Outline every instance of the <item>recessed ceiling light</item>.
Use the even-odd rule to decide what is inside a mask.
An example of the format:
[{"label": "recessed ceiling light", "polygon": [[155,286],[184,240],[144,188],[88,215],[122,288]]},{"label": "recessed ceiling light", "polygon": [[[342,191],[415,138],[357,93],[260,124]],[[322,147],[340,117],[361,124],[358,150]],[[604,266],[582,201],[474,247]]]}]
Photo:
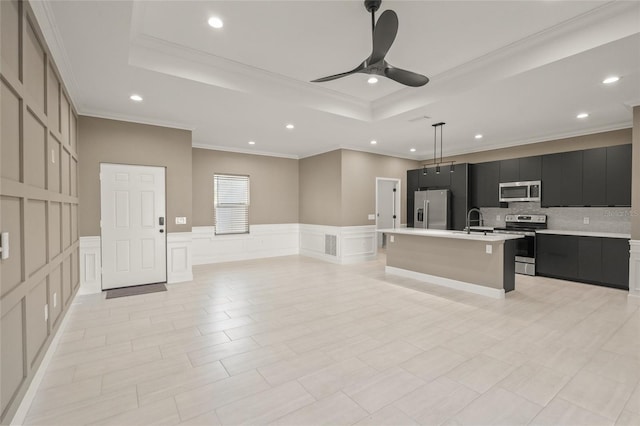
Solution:
[{"label": "recessed ceiling light", "polygon": [[579,113],[576,117],[576,118],[581,119],[583,119],[589,117],[589,114],[587,113]]},{"label": "recessed ceiling light", "polygon": [[130,99],[137,102],[141,102],[143,99],[140,95],[134,94],[130,96]]},{"label": "recessed ceiling light", "polygon": [[370,144],[373,145],[377,144],[377,141],[376,140],[372,140],[371,139]]},{"label": "recessed ceiling light", "polygon": [[208,19],[208,24],[212,27],[218,29],[222,28],[224,24],[223,25],[223,21],[218,17],[214,16]]},{"label": "recessed ceiling light", "polygon": [[373,76],[371,77],[366,81],[370,84],[376,84],[378,82],[378,78]]},{"label": "recessed ceiling light", "polygon": [[287,123],[286,128],[290,130],[293,129],[294,129],[295,126],[292,124],[288,124]]},{"label": "recessed ceiling light", "polygon": [[607,84],[611,84],[616,82],[619,81],[620,77],[616,76],[612,76],[605,78],[602,82],[602,83]]},{"label": "recessed ceiling light", "polygon": [[416,152],[416,149],[415,148],[411,148],[410,151],[411,152]]},{"label": "recessed ceiling light", "polygon": [[248,144],[251,145],[255,145],[256,142],[254,141],[249,141]]},{"label": "recessed ceiling light", "polygon": [[482,139],[483,137],[483,135],[481,134],[476,134],[475,137],[475,139]]}]

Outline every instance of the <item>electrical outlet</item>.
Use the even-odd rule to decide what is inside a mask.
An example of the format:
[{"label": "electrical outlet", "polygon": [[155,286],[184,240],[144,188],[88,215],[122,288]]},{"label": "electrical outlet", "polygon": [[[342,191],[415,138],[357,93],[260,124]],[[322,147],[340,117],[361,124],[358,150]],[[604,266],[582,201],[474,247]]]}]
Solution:
[{"label": "electrical outlet", "polygon": [[492,254],[492,245],[488,244],[486,244],[486,253],[488,254]]},{"label": "electrical outlet", "polygon": [[583,217],[583,224],[588,225],[590,222],[590,218],[588,217]]},{"label": "electrical outlet", "polygon": [[394,235],[390,235],[390,243],[394,243]]},{"label": "electrical outlet", "polygon": [[501,215],[497,214],[499,215],[496,215],[496,221],[499,222],[501,221]]},{"label": "electrical outlet", "polygon": [[44,307],[44,321],[47,322],[48,320],[49,315],[48,304],[45,304]]},{"label": "electrical outlet", "polygon": [[375,220],[376,217],[375,214],[369,214],[368,216],[368,220]]},{"label": "electrical outlet", "polygon": [[187,223],[186,218],[187,217],[176,217],[175,219],[175,223],[179,225],[181,224],[183,225]]},{"label": "electrical outlet", "polygon": [[53,296],[53,307],[56,308],[57,306],[57,293],[54,293]]}]

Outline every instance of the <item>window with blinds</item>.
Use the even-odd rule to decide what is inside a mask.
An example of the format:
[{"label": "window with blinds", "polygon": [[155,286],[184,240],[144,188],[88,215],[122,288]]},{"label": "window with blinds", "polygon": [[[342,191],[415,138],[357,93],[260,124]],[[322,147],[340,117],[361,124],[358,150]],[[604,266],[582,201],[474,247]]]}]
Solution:
[{"label": "window with blinds", "polygon": [[214,174],[214,203],[215,235],[228,234],[249,233],[249,228],[248,214],[249,206],[249,176]]}]

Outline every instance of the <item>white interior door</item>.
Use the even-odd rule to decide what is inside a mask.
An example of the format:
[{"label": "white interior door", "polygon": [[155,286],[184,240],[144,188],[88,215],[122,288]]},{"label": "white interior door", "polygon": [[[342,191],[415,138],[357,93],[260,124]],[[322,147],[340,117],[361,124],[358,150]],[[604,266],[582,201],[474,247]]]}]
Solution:
[{"label": "white interior door", "polygon": [[101,186],[101,218],[102,290],[153,283],[166,282],[166,237],[165,190],[165,171],[163,167],[140,166],[113,164],[101,164],[100,174]]},{"label": "white interior door", "polygon": [[[398,227],[399,210],[399,181],[392,179],[377,179],[376,210],[376,229],[390,229]],[[378,233],[378,247],[382,247],[384,242],[382,233]]]}]

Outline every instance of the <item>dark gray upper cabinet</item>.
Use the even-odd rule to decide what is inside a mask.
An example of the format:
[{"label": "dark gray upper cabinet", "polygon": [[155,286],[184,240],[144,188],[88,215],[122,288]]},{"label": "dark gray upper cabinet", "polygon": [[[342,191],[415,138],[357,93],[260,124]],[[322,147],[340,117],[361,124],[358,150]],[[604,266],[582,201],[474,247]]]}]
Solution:
[{"label": "dark gray upper cabinet", "polygon": [[606,204],[610,206],[631,206],[631,180],[632,158],[632,146],[630,145],[623,145],[607,147],[606,152]]},{"label": "dark gray upper cabinet", "polygon": [[500,175],[499,182],[515,182],[520,180],[520,164],[519,159],[512,159],[504,160],[500,161]]},{"label": "dark gray upper cabinet", "polygon": [[458,164],[454,166],[454,173],[450,173],[451,179],[451,204],[452,208],[451,221],[451,229],[462,230],[466,227],[466,215],[469,208],[468,203],[468,164]]},{"label": "dark gray upper cabinet", "polygon": [[583,151],[583,205],[588,206],[603,206],[607,205],[606,194],[606,178],[607,148],[597,148]]},{"label": "dark gray upper cabinet", "polygon": [[542,200],[541,204],[543,207],[562,206],[582,206],[583,154],[582,150],[562,153],[545,155],[542,158]]},{"label": "dark gray upper cabinet", "polygon": [[472,197],[471,202],[471,207],[500,207],[498,192],[498,187],[500,176],[500,161],[484,163],[474,164],[470,167],[470,185]]},{"label": "dark gray upper cabinet", "polygon": [[418,169],[419,170],[407,170],[407,191],[406,196],[407,201],[406,222],[408,227],[414,227],[414,194],[419,188],[419,181],[422,170]]},{"label": "dark gray upper cabinet", "polygon": [[450,171],[450,166],[446,165],[447,166],[440,166],[440,173],[436,173],[436,167],[430,167],[426,169],[426,175],[422,169],[421,171],[420,176],[420,188],[425,189],[430,188],[448,188],[451,182]]},{"label": "dark gray upper cabinet", "polygon": [[519,181],[534,181],[541,180],[541,170],[542,156],[533,156],[531,157],[525,157],[519,159]]}]

